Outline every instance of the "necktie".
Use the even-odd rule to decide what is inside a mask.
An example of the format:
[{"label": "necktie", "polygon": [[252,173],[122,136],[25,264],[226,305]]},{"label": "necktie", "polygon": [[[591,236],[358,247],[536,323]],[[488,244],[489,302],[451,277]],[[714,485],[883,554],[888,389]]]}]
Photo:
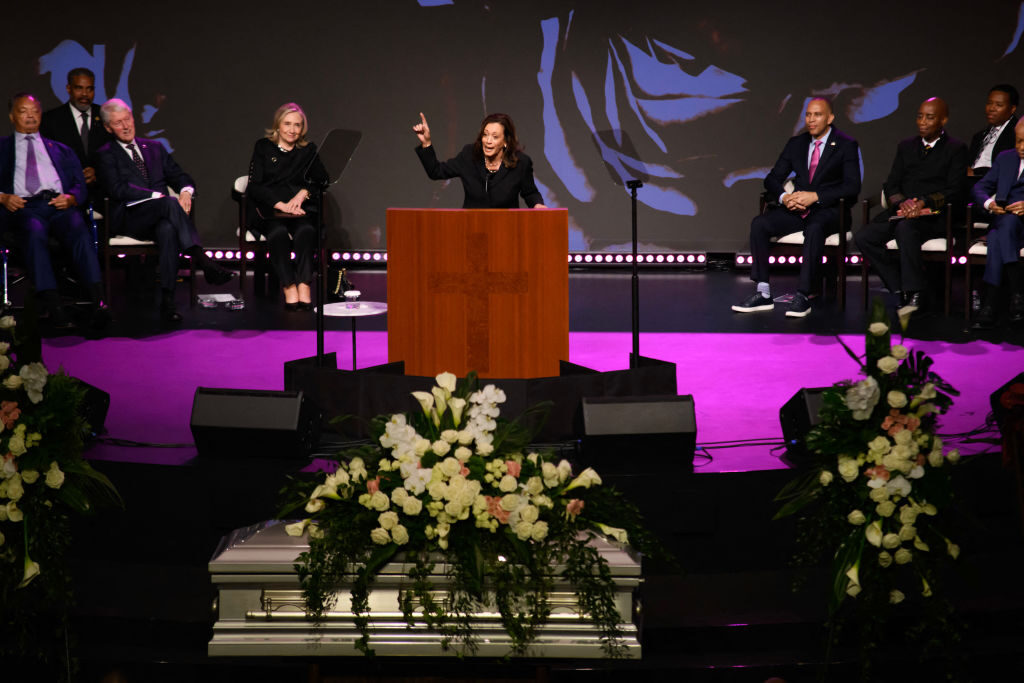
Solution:
[{"label": "necktie", "polygon": [[817,139],[814,143],[815,146],[811,158],[809,166],[809,180],[813,180],[814,175],[820,160],[820,148],[822,141]]},{"label": "necktie", "polygon": [[144,161],[139,154],[135,147],[134,143],[126,145],[131,152],[133,161],[139,171],[148,185],[149,179],[148,171]]},{"label": "necktie", "polygon": [[80,130],[82,144],[84,152],[88,152],[89,121],[89,112],[81,112],[80,115],[82,120]]},{"label": "necktie", "polygon": [[932,145],[923,144],[923,148],[922,157],[926,157],[932,149]]},{"label": "necktie", "polygon": [[27,148],[25,168],[25,187],[29,197],[37,194],[40,186],[40,182],[34,142],[34,136],[28,135],[26,138]]}]

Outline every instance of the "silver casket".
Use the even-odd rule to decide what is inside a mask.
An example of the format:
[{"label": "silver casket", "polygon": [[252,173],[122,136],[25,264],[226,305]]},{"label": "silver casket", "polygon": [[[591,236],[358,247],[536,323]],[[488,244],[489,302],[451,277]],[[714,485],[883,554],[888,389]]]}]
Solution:
[{"label": "silver casket", "polygon": [[[353,622],[349,590],[343,585],[339,586],[336,605],[318,628],[306,615],[304,600],[294,565],[298,555],[309,548],[305,537],[288,537],[282,522],[270,521],[236,530],[222,540],[209,565],[212,581],[218,591],[218,616],[207,652],[212,656],[328,656],[363,655],[353,645],[361,637]],[[459,654],[459,647],[454,642],[449,650],[442,649],[442,635],[419,623],[411,629],[401,613],[399,595],[407,584],[410,566],[400,561],[387,564],[375,580],[369,597],[371,626],[370,645],[378,655],[437,656]],[[543,658],[599,658],[605,656],[595,624],[577,613],[576,594],[567,582],[557,580],[549,597],[552,614],[525,656]],[[640,562],[626,548],[597,537],[590,542],[608,562],[617,586],[616,603],[625,623],[620,624],[627,656],[638,659],[642,654],[635,622],[638,609],[633,597],[642,580]],[[509,654],[512,644],[496,612],[478,612],[472,624],[478,639],[477,656],[500,657]],[[437,566],[434,583],[439,593],[446,592],[447,580],[443,566]]]}]

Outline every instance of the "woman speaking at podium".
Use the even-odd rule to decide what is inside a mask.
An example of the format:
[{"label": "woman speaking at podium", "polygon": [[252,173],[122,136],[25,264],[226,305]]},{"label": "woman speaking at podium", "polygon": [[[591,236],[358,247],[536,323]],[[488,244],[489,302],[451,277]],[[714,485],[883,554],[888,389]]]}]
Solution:
[{"label": "woman speaking at podium", "polygon": [[425,170],[430,179],[440,180],[457,177],[461,179],[465,194],[463,208],[471,209],[488,208],[519,208],[519,195],[530,208],[546,208],[533,179],[532,160],[521,151],[512,120],[506,114],[494,113],[484,118],[474,143],[465,146],[457,156],[444,162],[438,160],[433,147],[429,127],[424,115],[420,112],[421,122],[412,127],[421,144],[415,149]]}]

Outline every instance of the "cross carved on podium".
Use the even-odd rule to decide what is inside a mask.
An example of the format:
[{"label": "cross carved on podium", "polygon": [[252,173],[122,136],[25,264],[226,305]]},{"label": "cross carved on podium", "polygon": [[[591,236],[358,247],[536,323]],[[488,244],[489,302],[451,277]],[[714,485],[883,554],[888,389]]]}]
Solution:
[{"label": "cross carved on podium", "polygon": [[490,326],[489,321],[490,298],[491,294],[525,294],[528,290],[528,280],[526,272],[496,272],[489,270],[489,235],[485,232],[471,232],[466,234],[466,251],[468,266],[467,271],[432,273],[431,280],[435,292],[447,294],[463,294],[466,298],[466,340],[468,369],[484,372],[489,371]]}]

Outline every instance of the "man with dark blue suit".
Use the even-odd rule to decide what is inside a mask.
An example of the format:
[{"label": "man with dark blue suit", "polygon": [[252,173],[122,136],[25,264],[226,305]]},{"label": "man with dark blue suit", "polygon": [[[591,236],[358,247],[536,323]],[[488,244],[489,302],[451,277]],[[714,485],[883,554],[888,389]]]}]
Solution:
[{"label": "man with dark blue suit", "polygon": [[[830,102],[823,98],[813,98],[808,102],[805,117],[806,132],[790,139],[764,182],[770,202],[778,202],[765,213],[754,218],[751,224],[750,239],[753,262],[751,278],[757,285],[757,291],[732,309],[744,313],[774,309],[769,284],[769,252],[771,238],[802,231],[804,235],[803,260],[800,271],[798,290],[786,311],[787,317],[804,317],[811,312],[809,297],[821,279],[820,273],[826,237],[838,230],[840,216],[838,204],[844,197],[847,201],[847,212],[859,193],[861,180],[858,143],[832,126],[834,118]],[[792,173],[793,190],[789,190],[784,186]]]},{"label": "man with dark blue suit", "polygon": [[976,331],[994,327],[996,317],[995,308],[997,296],[1004,283],[1009,293],[1009,321],[1013,324],[1024,322],[1024,292],[1021,288],[1021,276],[1019,258],[1020,251],[1024,246],[1024,164],[1024,121],[1019,121],[1015,128],[1015,148],[999,154],[988,172],[973,188],[973,197],[976,205],[983,206],[992,216],[987,237],[987,249],[982,304],[972,326]]},{"label": "man with dark blue suit", "polygon": [[[209,284],[225,284],[234,274],[219,267],[206,256],[190,214],[195,190],[193,181],[158,141],[136,138],[133,114],[127,104],[119,99],[111,99],[100,108],[105,128],[116,138],[96,151],[100,180],[112,202],[111,211],[112,231],[143,240],[156,240],[159,252],[159,276],[161,288],[161,315],[166,322],[180,322],[182,318],[176,309],[174,294],[180,253],[188,254],[195,266],[203,270],[205,278]],[[169,187],[179,194],[177,198],[167,195]]]},{"label": "man with dark blue suit", "polygon": [[111,140],[111,136],[102,125],[99,106],[93,102],[95,91],[95,75],[89,68],[79,67],[68,71],[66,89],[69,97],[66,103],[47,111],[43,115],[40,131],[46,138],[62,143],[74,151],[83,167],[83,172],[92,200],[102,199],[92,194],[98,190],[93,158],[97,149]]},{"label": "man with dark blue suit", "polygon": [[16,133],[0,140],[0,229],[15,228],[23,241],[28,271],[35,285],[37,296],[49,314],[51,324],[57,328],[70,327],[70,322],[60,305],[56,280],[50,258],[49,236],[54,235],[71,254],[76,271],[87,287],[95,307],[92,323],[103,327],[109,320],[109,312],[102,300],[101,275],[94,246],[80,206],[86,202],[87,193],[82,168],[76,156],[68,147],[40,136],[41,108],[37,99],[29,93],[18,93],[12,101],[9,115]]}]

